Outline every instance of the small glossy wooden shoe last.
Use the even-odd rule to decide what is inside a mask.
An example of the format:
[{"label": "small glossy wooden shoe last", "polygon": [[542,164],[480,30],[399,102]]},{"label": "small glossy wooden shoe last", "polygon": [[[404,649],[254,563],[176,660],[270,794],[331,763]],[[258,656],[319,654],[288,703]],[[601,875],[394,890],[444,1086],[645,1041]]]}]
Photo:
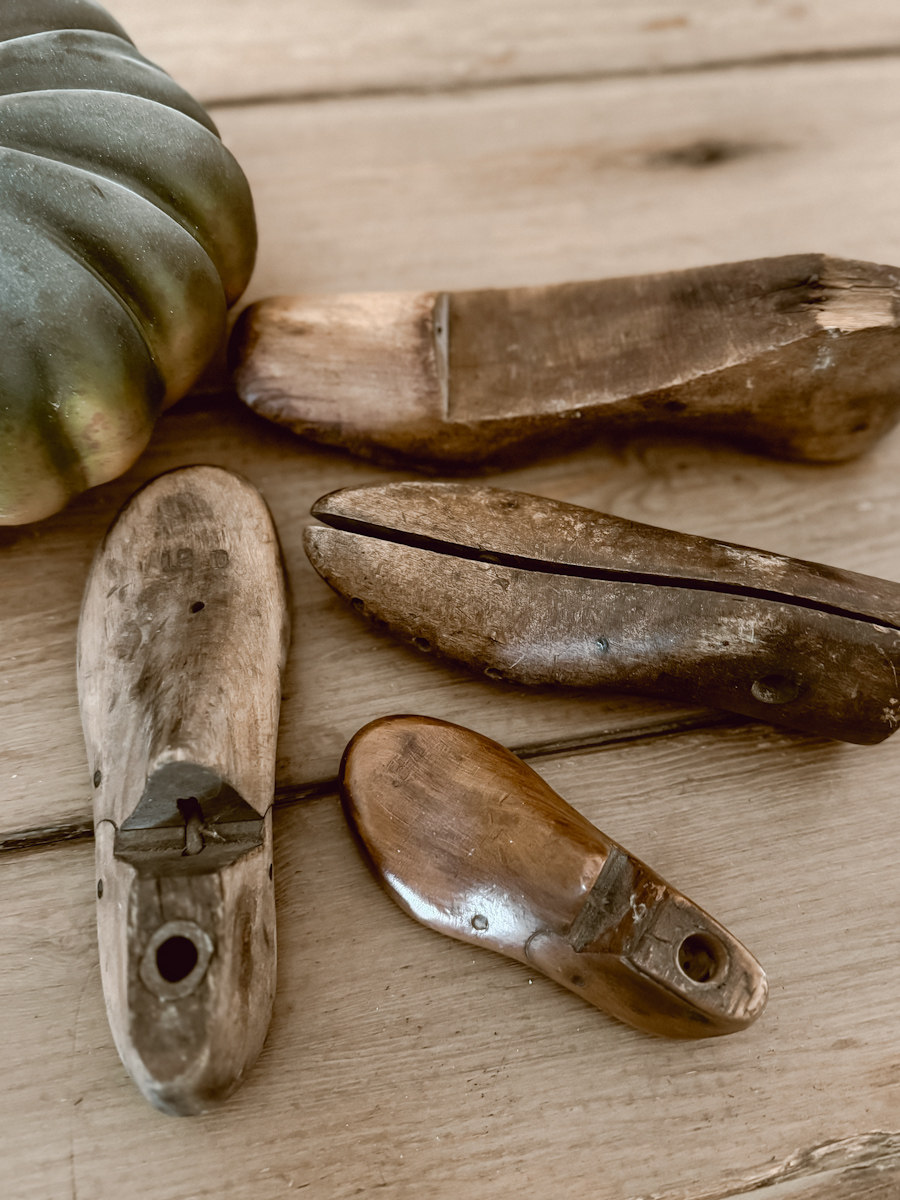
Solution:
[{"label": "small glossy wooden shoe last", "polygon": [[535,968],[603,1010],[648,1033],[687,1039],[742,1031],[760,1015],[767,1001],[767,977],[757,961],[726,929],[570,807],[534,771],[502,746],[470,730],[428,717],[398,716],[374,721],[356,734],[346,749],[341,768],[342,805],[378,879],[401,908],[431,929],[499,952]]},{"label": "small glossy wooden shoe last", "polygon": [[818,735],[861,743],[881,742],[900,725],[900,584],[744,547],[644,525],[542,497],[463,483],[402,482],[337,491],[317,501],[312,512],[329,527],[309,527],[303,544],[317,572],[362,615],[421,650],[447,656],[490,678],[525,684],[608,688],[653,694],[680,702],[713,706]]},{"label": "small glossy wooden shoe last", "polygon": [[725,264],[655,275],[494,290],[272,297],[247,308],[235,327],[230,350],[238,393],[255,411],[305,436],[373,459],[445,473],[506,464],[583,444],[589,436],[620,431],[678,430],[701,436],[721,435],[779,456],[832,462],[859,454],[891,428],[900,414],[900,270],[813,253]]},{"label": "small glossy wooden shoe last", "polygon": [[158,477],[135,495],[112,526],[97,552],[87,585],[79,628],[78,673],[81,711],[94,794],[100,963],[109,1022],[122,1061],[144,1095],[161,1111],[181,1115],[204,1112],[234,1091],[262,1048],[272,1011],[276,962],[271,810],[282,670],[289,633],[284,579],[277,537],[266,504],[249,482],[216,467],[191,467]]}]

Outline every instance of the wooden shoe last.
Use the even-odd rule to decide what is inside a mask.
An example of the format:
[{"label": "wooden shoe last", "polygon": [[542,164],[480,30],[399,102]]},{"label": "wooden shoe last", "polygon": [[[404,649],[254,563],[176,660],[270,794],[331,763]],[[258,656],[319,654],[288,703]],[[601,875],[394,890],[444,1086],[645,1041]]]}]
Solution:
[{"label": "wooden shoe last", "polygon": [[271,810],[282,670],[289,632],[281,554],[271,517],[262,498],[247,481],[218,468],[201,465],[159,476],[135,495],[114,523],[97,552],[84,597],[78,645],[79,696],[94,797],[100,962],[108,1017],[121,1060],[144,1095],[161,1111],[182,1115],[204,1112],[231,1093],[254,1062],[264,1041],[272,1010],[276,962]]},{"label": "wooden shoe last", "polygon": [[347,747],[340,771],[344,812],[380,882],[402,909],[431,929],[519,960],[623,1021],[645,1032],[679,1038],[709,1037],[743,1030],[761,1014],[767,999],[766,975],[751,953],[715,920],[586,820],[551,789],[531,768],[499,744],[460,726],[421,716],[394,716],[375,721],[358,732]]}]

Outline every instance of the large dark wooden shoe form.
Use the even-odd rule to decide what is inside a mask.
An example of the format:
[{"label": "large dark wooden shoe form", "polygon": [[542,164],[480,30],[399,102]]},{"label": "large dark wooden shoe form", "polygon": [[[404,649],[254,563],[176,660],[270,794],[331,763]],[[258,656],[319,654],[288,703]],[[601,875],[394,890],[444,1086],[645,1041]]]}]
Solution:
[{"label": "large dark wooden shoe form", "polygon": [[84,598],[78,645],[79,697],[94,795],[100,964],[109,1022],[123,1063],[147,1099],[166,1114],[186,1115],[204,1112],[231,1093],[257,1058],[269,1024],[274,994],[276,961],[271,812],[281,676],[290,631],[278,540],[265,502],[248,482],[223,470],[203,465],[160,476],[136,494],[118,517],[96,554]]},{"label": "large dark wooden shoe form", "polygon": [[450,293],[397,293],[270,297],[245,308],[233,331],[231,355],[237,392],[256,412],[306,437],[384,462],[444,473],[512,466],[536,456],[580,446],[592,436],[639,430],[645,435],[673,429],[706,438],[717,434],[781,457],[833,462],[859,455],[896,424],[900,409],[900,291],[897,268],[815,254],[801,254],[618,279]]},{"label": "large dark wooden shoe form", "polygon": [[431,929],[492,949],[535,968],[600,1008],[645,1032],[680,1038],[708,1037],[743,1030],[761,1014],[767,999],[767,977],[755,958],[719,923],[587,821],[552,790],[539,775],[505,748],[470,730],[425,716],[394,716],[375,721],[356,734],[346,749],[340,773],[344,811],[379,881],[401,908]]}]

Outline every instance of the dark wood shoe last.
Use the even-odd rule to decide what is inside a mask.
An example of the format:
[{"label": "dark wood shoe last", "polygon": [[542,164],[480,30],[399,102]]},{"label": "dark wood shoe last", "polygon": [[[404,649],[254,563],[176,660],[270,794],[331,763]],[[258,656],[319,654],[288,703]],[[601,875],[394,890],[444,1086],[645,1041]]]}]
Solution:
[{"label": "dark wood shoe last", "polygon": [[231,347],[237,391],[255,411],[309,438],[378,460],[442,472],[509,466],[542,454],[577,447],[596,434],[675,429],[703,437],[722,435],[777,456],[824,461],[842,460],[861,453],[896,424],[900,409],[900,270],[812,253],[608,280],[451,293],[402,293],[272,297],[247,307],[235,327]]},{"label": "dark wood shoe last", "polygon": [[394,716],[375,721],[357,733],[348,746],[340,769],[345,817],[358,836],[377,878],[400,907],[426,926],[463,941],[485,946],[533,967],[600,1008],[645,1032],[683,1038],[715,1036],[745,1029],[761,1014],[767,999],[767,977],[755,958],[719,923],[587,821],[509,750],[470,730],[423,716]]},{"label": "dark wood shoe last", "polygon": [[464,483],[397,482],[337,491],[318,500],[311,512],[329,527],[308,527],[303,544],[316,571],[364,617],[422,651],[454,659],[489,679],[523,684],[623,690],[724,709],[816,735],[865,744],[882,741],[900,726],[900,584],[750,548],[646,525],[543,497]]}]

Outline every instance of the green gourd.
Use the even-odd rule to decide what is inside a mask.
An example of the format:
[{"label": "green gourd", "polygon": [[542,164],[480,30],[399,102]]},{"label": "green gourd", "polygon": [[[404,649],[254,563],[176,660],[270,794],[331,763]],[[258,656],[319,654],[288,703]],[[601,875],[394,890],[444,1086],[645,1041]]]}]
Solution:
[{"label": "green gourd", "polygon": [[213,356],[224,335],[226,311],[247,286],[255,258],[256,230],[249,185],[206,112],[163,71],[141,56],[116,21],[92,0],[0,0],[0,525],[34,521],[59,510],[72,495],[122,474],[146,446],[157,414],[189,389]]}]

